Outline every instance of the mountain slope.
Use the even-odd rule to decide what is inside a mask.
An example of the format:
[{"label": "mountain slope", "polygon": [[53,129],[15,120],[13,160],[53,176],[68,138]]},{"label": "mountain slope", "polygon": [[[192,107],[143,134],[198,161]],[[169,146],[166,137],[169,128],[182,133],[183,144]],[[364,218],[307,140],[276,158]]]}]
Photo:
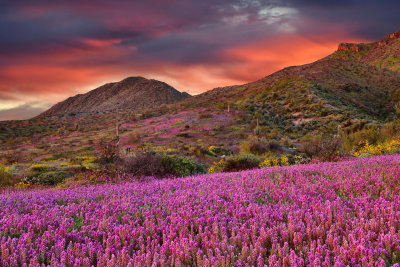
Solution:
[{"label": "mountain slope", "polygon": [[393,33],[386,36],[380,41],[372,43],[363,44],[341,43],[337,52],[335,56],[342,57],[346,57],[350,59],[359,61],[363,63],[381,68],[387,69],[396,72],[400,72],[400,31]]},{"label": "mountain slope", "polygon": [[[369,124],[376,125],[394,117],[396,104],[400,102],[400,73],[375,65],[366,60],[373,58],[378,61],[395,51],[400,49],[400,35],[390,35],[392,38],[385,38],[385,45],[381,45],[370,49],[370,54],[365,54],[361,51],[342,50],[340,45],[338,51],[320,60],[306,65],[289,67],[265,77],[257,81],[242,85],[217,88],[183,101],[180,105],[210,107],[214,106],[225,107],[230,106],[231,110],[239,110],[247,113],[246,120],[250,129],[254,129],[258,122],[262,130],[262,134],[267,138],[289,138],[293,140],[297,140],[307,135],[324,134],[337,134],[339,129],[349,132],[356,131]],[[375,43],[371,46],[375,47]]]},{"label": "mountain slope", "polygon": [[[256,95],[263,94],[267,97],[274,93],[278,95],[277,99],[292,95],[292,99],[286,99],[290,102],[296,102],[303,105],[303,110],[309,105],[311,95],[316,95],[319,100],[325,100],[326,107],[333,109],[338,108],[345,110],[353,110],[358,114],[364,113],[377,117],[385,116],[392,112],[394,104],[400,100],[400,74],[365,62],[372,62],[372,58],[376,61],[389,55],[393,51],[400,51],[400,34],[394,39],[383,39],[388,41],[388,45],[381,45],[363,57],[348,56],[344,57],[342,52],[362,53],[342,49],[343,44],[340,45],[338,51],[327,57],[312,63],[300,66],[289,67],[254,82],[242,85],[217,88],[187,100],[184,102],[192,102],[209,103],[216,99],[239,103],[248,98],[252,98]],[[307,97],[299,100],[299,93]],[[279,87],[279,90],[274,90],[274,87]]]},{"label": "mountain slope", "polygon": [[84,94],[79,94],[55,105],[45,112],[40,115],[45,116],[59,114],[77,113],[86,112],[93,112],[114,111],[118,109],[128,109],[135,110],[152,107],[163,104],[170,104],[191,96],[186,93],[182,93],[165,83],[155,80],[149,80],[142,77],[129,77],[119,82],[106,84]]}]

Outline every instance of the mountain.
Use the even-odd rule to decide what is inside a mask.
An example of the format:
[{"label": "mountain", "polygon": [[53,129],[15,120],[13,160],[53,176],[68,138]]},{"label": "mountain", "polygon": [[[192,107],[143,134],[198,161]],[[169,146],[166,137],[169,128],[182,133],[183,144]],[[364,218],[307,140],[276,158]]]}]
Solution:
[{"label": "mountain", "polygon": [[108,83],[84,94],[79,94],[69,98],[55,105],[39,116],[46,116],[59,114],[95,112],[114,111],[118,109],[126,109],[137,110],[145,108],[149,108],[164,104],[170,104],[191,96],[185,92],[180,92],[166,83],[151,79],[147,79],[142,77],[129,77],[119,82],[113,83]]}]

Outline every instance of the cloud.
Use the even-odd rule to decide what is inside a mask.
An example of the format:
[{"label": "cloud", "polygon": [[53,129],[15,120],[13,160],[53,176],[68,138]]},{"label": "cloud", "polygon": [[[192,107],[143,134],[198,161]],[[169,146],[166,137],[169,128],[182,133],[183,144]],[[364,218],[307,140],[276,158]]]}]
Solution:
[{"label": "cloud", "polygon": [[400,3],[396,1],[348,0],[191,0],[160,0],[138,1],[122,0],[110,1],[106,0],[70,1],[38,0],[34,1],[0,1],[0,38],[0,100],[12,99],[17,102],[58,102],[71,95],[85,92],[107,82],[120,80],[128,76],[140,75],[165,81],[180,90],[194,94],[219,86],[249,82],[267,75],[285,66],[308,63],[333,52],[341,41],[363,41],[376,40],[395,30],[400,21],[398,14]]}]

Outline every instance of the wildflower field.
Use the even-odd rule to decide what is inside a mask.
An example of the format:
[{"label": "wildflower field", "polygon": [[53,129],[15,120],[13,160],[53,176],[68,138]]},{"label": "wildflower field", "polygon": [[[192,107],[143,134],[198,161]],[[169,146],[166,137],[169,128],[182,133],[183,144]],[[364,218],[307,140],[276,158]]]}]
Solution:
[{"label": "wildflower field", "polygon": [[175,179],[137,181],[63,189],[3,191],[0,195],[0,266],[48,265],[55,266],[278,266],[397,266],[400,261],[400,155],[356,159],[335,163],[327,163],[268,168],[232,173],[220,173]]}]

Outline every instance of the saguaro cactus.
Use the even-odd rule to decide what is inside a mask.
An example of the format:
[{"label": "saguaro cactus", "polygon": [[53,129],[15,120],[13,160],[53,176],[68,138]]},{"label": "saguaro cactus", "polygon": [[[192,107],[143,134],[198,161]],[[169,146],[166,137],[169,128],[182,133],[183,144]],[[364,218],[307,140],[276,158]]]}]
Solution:
[{"label": "saguaro cactus", "polygon": [[115,141],[117,146],[119,145],[120,138],[119,135],[119,129],[120,125],[119,118],[119,111],[118,107],[119,103],[117,103],[116,106],[116,127],[115,131],[116,131]]}]

